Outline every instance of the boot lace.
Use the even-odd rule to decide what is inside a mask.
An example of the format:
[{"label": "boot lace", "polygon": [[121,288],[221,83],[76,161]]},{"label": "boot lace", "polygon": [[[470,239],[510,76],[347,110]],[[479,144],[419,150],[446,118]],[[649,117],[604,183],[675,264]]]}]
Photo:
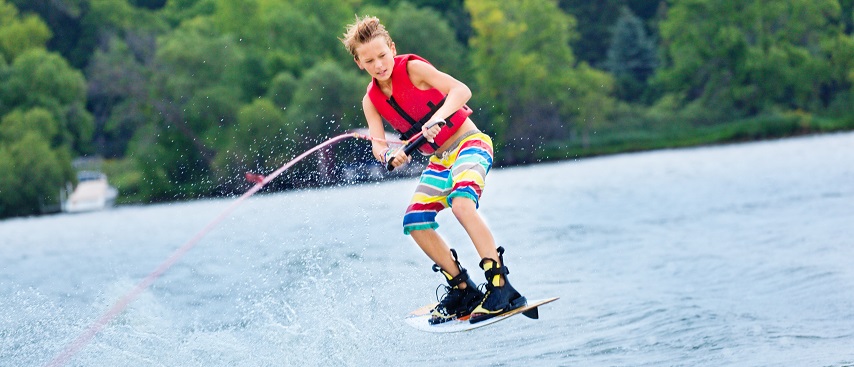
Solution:
[{"label": "boot lace", "polygon": [[[458,308],[464,296],[464,290],[457,288],[453,288],[446,285],[439,285],[436,290],[436,296],[439,303],[435,309],[442,311],[447,314],[451,314],[451,311],[456,311],[455,308]],[[444,293],[441,297],[439,293],[441,288],[444,288]]]}]

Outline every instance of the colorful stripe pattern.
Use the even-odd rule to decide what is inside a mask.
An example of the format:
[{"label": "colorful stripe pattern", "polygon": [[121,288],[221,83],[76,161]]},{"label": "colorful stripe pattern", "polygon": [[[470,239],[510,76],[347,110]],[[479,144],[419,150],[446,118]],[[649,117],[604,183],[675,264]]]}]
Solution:
[{"label": "colorful stripe pattern", "polygon": [[430,228],[435,229],[439,226],[435,219],[438,212],[450,206],[455,197],[465,197],[474,201],[477,207],[485,185],[485,178],[493,163],[493,145],[490,137],[483,133],[476,133],[462,140],[456,148],[442,156],[432,155],[428,165],[421,175],[419,183],[404,216],[403,222],[404,234],[408,235],[411,231]]}]

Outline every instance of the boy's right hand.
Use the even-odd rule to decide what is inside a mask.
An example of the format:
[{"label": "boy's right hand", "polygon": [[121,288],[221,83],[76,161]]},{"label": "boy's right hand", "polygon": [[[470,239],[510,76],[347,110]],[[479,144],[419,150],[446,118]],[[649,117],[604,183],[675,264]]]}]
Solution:
[{"label": "boy's right hand", "polygon": [[396,168],[405,165],[411,161],[411,157],[406,155],[403,149],[395,149],[390,161],[392,166]]}]

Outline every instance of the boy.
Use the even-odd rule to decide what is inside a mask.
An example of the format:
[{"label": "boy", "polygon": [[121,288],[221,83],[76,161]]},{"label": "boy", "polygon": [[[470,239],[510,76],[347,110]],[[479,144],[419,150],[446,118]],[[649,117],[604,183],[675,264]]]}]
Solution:
[{"label": "boy", "polygon": [[[503,262],[503,247],[496,248],[491,231],[477,212],[478,201],[485,184],[485,177],[492,165],[493,149],[490,137],[479,131],[469,116],[473,112],[465,105],[472,93],[465,84],[442,72],[417,55],[398,55],[390,36],[376,17],[357,18],[355,23],[348,25],[342,41],[358,66],[372,77],[362,103],[371,136],[382,139],[384,135],[383,118],[407,139],[421,131],[428,142],[418,149],[424,154],[432,154],[429,164],[421,175],[419,184],[404,217],[403,224],[404,230],[434,262],[433,270],[444,275],[448,283],[447,292],[432,313],[430,324],[437,324],[471,314],[470,322],[475,323],[525,305],[527,300],[506,281],[508,272]],[[486,274],[486,294],[481,292],[461,266],[456,254],[435,231],[438,226],[435,219],[438,212],[449,206],[470,237],[481,259],[480,266]],[[410,160],[401,149],[392,153],[384,142],[373,140],[372,153],[381,162],[397,168]]]}]

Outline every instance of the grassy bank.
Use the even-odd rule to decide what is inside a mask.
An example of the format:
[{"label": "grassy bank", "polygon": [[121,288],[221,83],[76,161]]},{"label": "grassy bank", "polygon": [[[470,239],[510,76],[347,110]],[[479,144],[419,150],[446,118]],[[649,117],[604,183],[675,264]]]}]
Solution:
[{"label": "grassy bank", "polygon": [[628,152],[719,144],[781,138],[810,134],[850,130],[854,130],[854,118],[825,118],[804,114],[792,114],[757,117],[718,124],[690,126],[683,124],[660,124],[656,126],[631,127],[618,130],[614,129],[591,133],[586,146],[579,139],[547,146],[536,156],[538,160],[545,161],[587,157]]}]

